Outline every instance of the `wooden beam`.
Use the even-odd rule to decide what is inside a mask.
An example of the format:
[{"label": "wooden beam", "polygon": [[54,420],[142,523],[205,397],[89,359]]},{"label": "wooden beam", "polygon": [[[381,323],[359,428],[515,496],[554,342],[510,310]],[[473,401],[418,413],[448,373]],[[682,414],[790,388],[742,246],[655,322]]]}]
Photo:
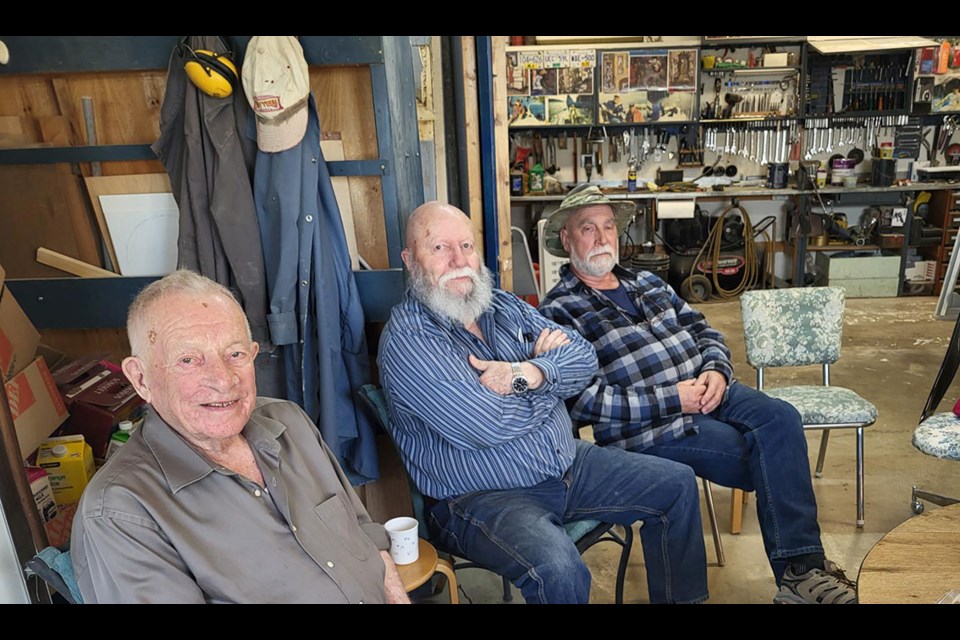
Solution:
[{"label": "wooden beam", "polygon": [[121,277],[117,274],[63,254],[41,247],[37,248],[36,260],[42,264],[56,268],[71,274],[83,277],[92,277],[96,278],[109,277]]},{"label": "wooden beam", "polygon": [[[14,537],[18,552],[20,566],[34,554],[48,545],[47,536],[24,469],[24,463],[20,456],[20,447],[16,434],[15,426],[5,391],[0,393],[0,499],[0,506],[4,511],[10,530]],[[28,533],[31,540],[28,542],[24,539]],[[16,500],[12,498],[11,493],[16,493]],[[15,511],[13,502],[18,507]],[[23,527],[24,519],[27,526]]]},{"label": "wooden beam", "polygon": [[437,199],[441,202],[449,202],[447,175],[446,152],[445,118],[443,116],[444,94],[443,90],[442,47],[440,36],[431,36],[430,50],[431,54],[432,92],[432,109],[435,116],[434,125],[434,145]]},{"label": "wooden beam", "polygon": [[509,145],[506,74],[506,56],[507,36],[491,36],[491,52],[493,72],[493,90],[494,128],[496,163],[496,194],[498,217],[498,234],[500,263],[499,268],[501,289],[513,291],[513,263],[511,227],[512,223],[509,187]]},{"label": "wooden beam", "polygon": [[479,128],[478,93],[476,71],[476,57],[475,36],[462,36],[461,43],[463,73],[465,129],[464,127],[468,179],[467,184],[469,197],[466,203],[466,209],[470,216],[474,230],[476,249],[482,256],[484,252],[483,239],[483,215]]}]

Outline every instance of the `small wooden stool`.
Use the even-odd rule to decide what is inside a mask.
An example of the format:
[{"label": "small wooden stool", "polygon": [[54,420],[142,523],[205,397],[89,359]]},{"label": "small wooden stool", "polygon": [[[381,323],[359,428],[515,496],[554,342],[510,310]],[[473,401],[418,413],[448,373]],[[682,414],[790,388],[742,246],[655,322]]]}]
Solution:
[{"label": "small wooden stool", "polygon": [[440,559],[436,550],[431,543],[423,539],[419,539],[419,557],[414,563],[403,565],[396,565],[406,592],[410,592],[426,583],[435,573],[439,572],[446,576],[449,584],[450,600],[451,604],[459,604],[458,585],[455,573],[451,564],[445,559]]}]

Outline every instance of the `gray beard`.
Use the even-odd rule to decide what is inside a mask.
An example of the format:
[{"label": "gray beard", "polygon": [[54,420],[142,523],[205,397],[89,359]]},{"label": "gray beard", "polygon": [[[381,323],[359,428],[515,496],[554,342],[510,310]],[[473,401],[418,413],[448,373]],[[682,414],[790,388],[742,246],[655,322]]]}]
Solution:
[{"label": "gray beard", "polygon": [[470,276],[474,286],[471,292],[462,297],[450,292],[441,284],[434,286],[430,283],[428,275],[415,263],[411,270],[410,284],[413,295],[425,306],[438,315],[467,327],[473,324],[492,305],[493,289],[492,273],[482,264],[478,273],[471,272]]}]

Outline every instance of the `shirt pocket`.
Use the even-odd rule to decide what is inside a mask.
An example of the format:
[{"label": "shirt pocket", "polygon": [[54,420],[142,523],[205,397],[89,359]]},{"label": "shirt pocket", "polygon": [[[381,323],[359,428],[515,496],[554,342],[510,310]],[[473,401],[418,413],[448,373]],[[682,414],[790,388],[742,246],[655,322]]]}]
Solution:
[{"label": "shirt pocket", "polygon": [[355,516],[353,509],[349,508],[341,494],[336,494],[315,507],[314,511],[324,527],[355,557],[361,560],[366,560],[375,549],[373,544],[360,527]]}]

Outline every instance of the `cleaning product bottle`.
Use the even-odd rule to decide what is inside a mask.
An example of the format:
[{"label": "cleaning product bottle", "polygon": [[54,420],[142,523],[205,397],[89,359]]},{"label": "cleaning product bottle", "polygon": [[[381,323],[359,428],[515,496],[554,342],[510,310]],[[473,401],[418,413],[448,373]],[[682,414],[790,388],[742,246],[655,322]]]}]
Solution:
[{"label": "cleaning product bottle", "polygon": [[541,163],[537,163],[530,169],[529,176],[529,192],[532,194],[541,194],[545,193],[545,184],[544,177],[545,171]]},{"label": "cleaning product bottle", "polygon": [[118,430],[111,435],[106,454],[106,459],[108,459],[120,449],[128,440],[133,429],[133,421],[125,420],[118,423]]}]

